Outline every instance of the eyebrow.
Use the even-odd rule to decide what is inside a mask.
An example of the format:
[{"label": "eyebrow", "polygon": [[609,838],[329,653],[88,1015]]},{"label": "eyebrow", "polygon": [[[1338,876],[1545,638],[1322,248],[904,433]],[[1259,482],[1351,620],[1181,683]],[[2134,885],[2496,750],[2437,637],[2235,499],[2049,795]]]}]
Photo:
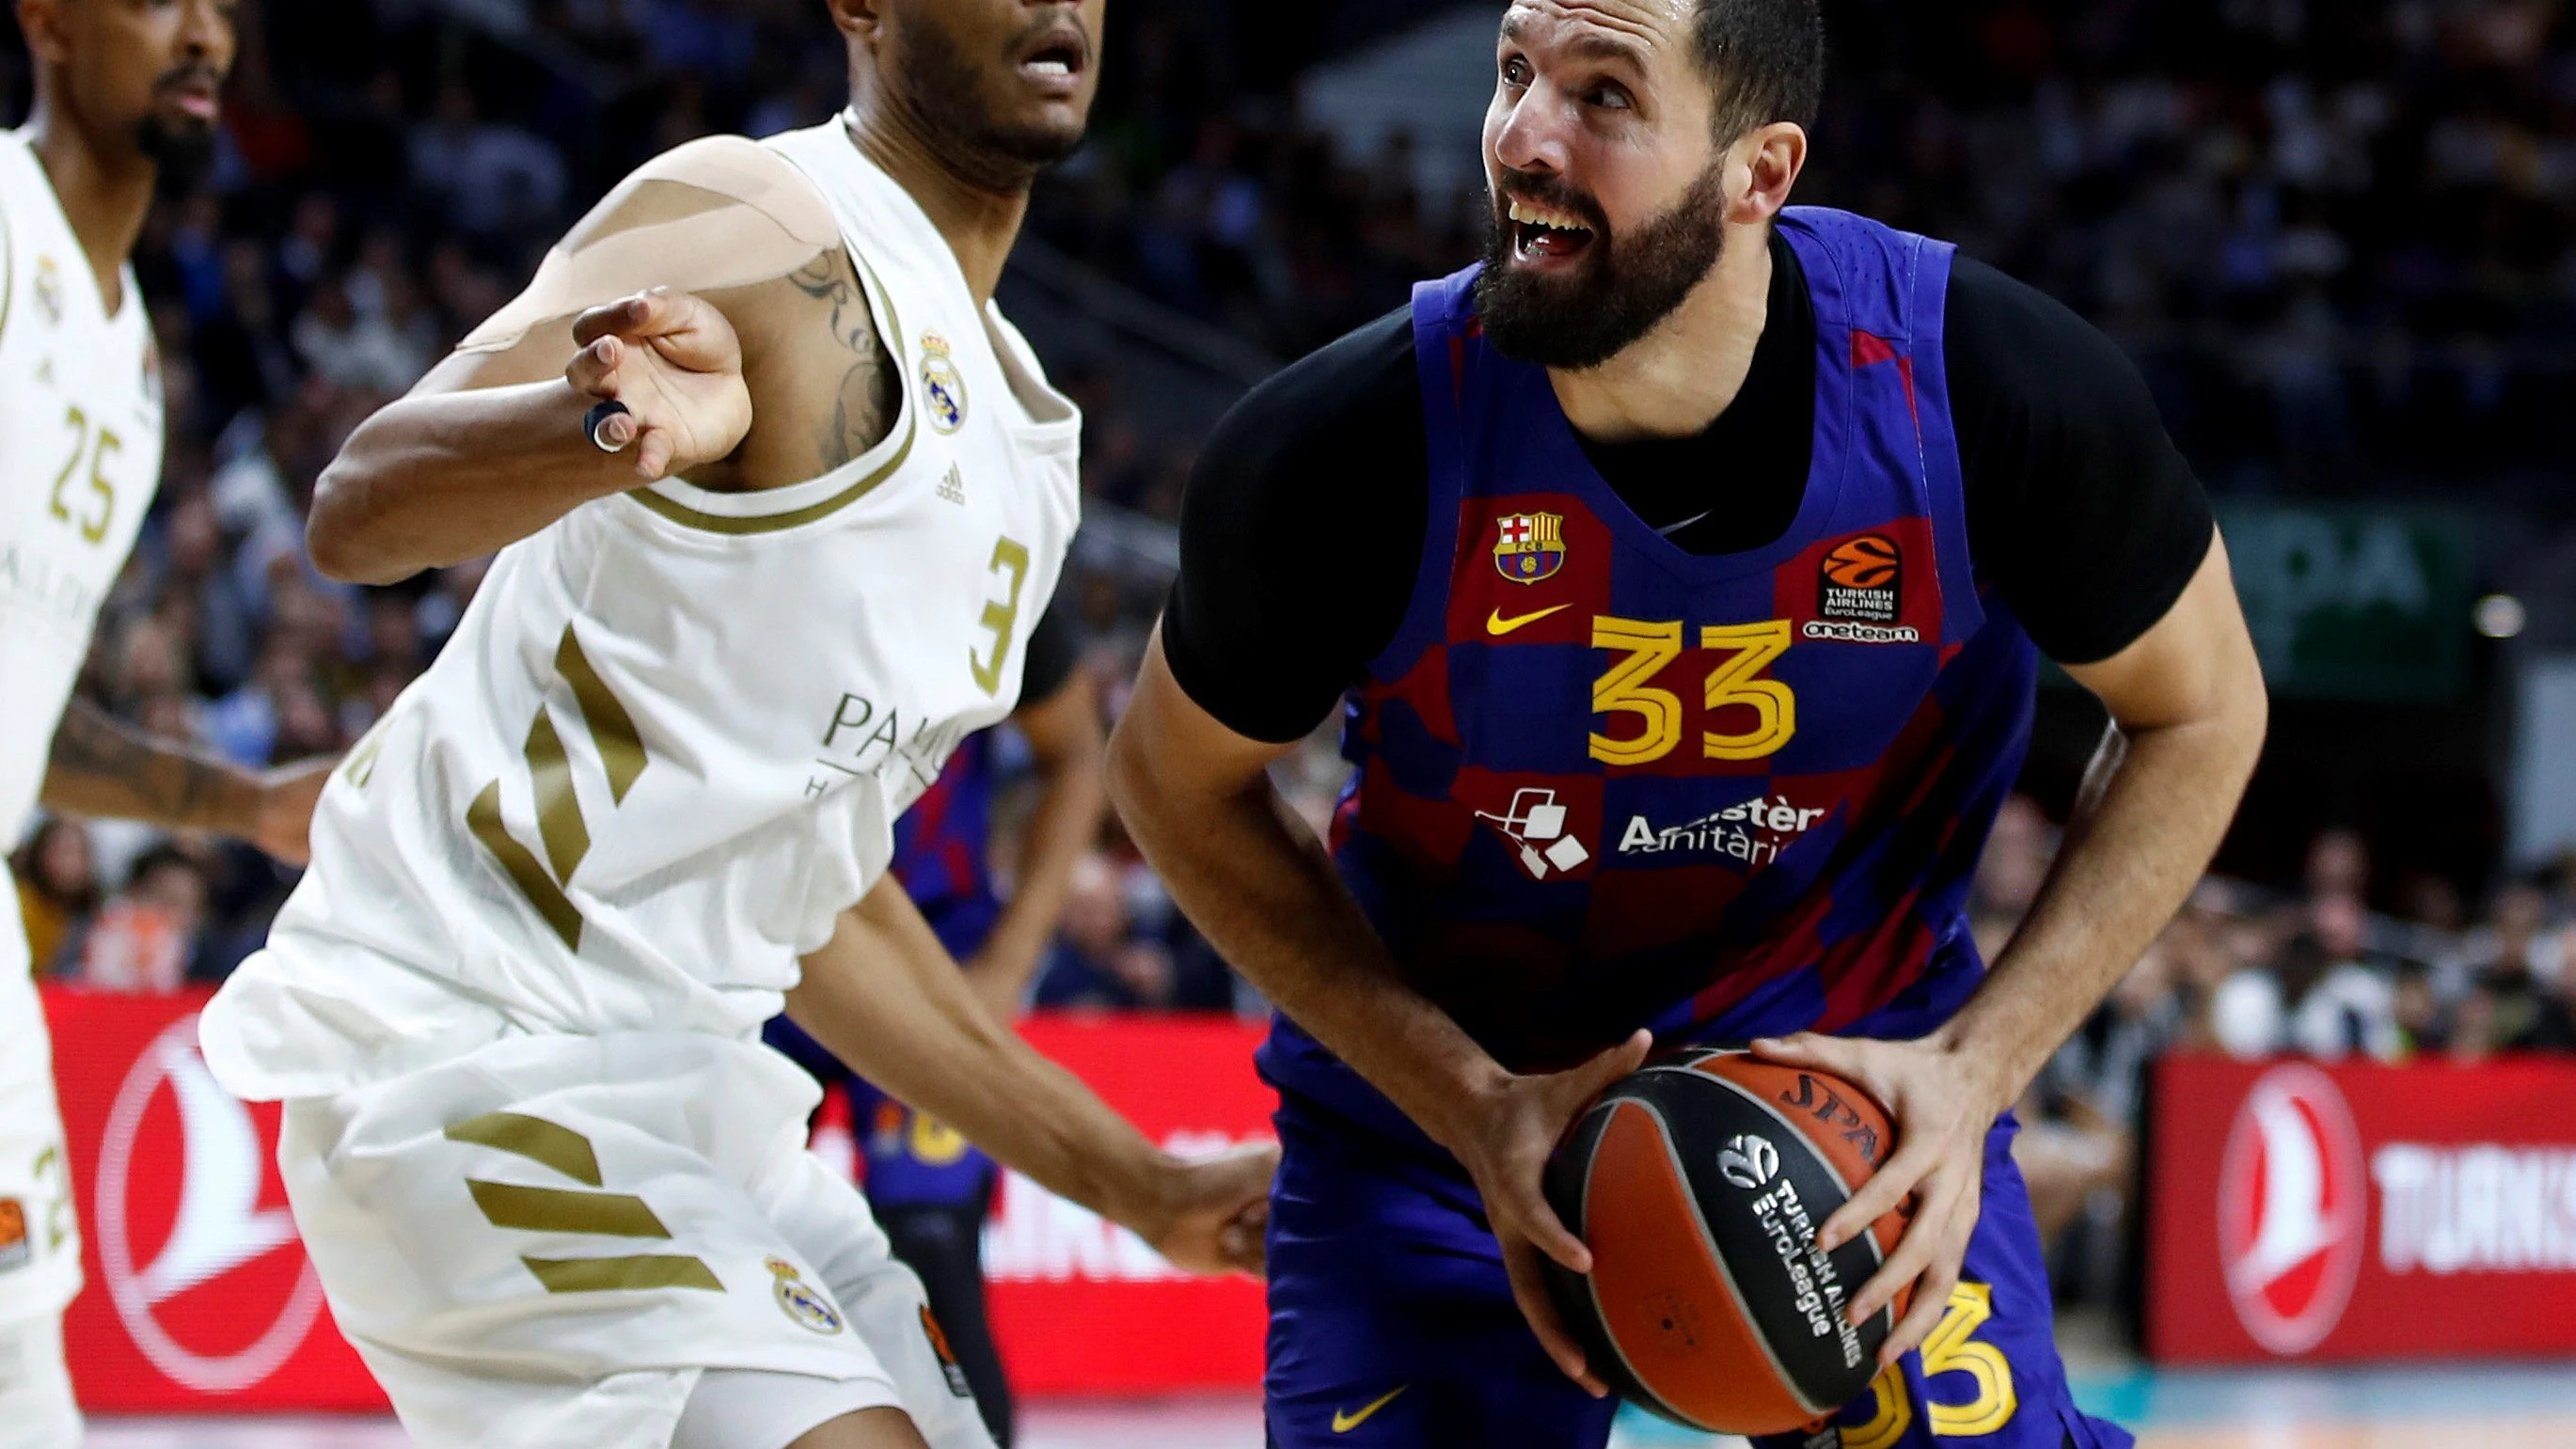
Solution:
[{"label": "eyebrow", "polygon": [[[1628,42],[1594,32],[1579,32],[1565,43],[1565,48],[1570,54],[1585,58],[1623,62],[1641,73],[1647,69],[1645,52]],[[1516,17],[1506,17],[1501,26],[1501,35],[1506,40],[1518,43],[1521,38],[1521,25]]]}]

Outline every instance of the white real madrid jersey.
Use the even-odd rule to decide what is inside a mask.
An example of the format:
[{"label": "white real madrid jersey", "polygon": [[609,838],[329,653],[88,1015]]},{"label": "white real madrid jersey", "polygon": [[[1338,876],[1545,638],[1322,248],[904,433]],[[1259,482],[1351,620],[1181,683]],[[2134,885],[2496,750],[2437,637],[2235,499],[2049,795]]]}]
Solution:
[{"label": "white real madrid jersey", "polygon": [[228,1088],[251,1099],[330,1092],[429,1064],[505,1034],[693,1030],[743,1037],[779,1010],[799,964],[888,867],[892,822],[934,778],[957,741],[1013,709],[1026,640],[1051,595],[1078,517],[1077,416],[997,309],[976,304],[946,242],[906,192],[861,156],[837,123],[769,140],[831,203],[902,387],[900,415],[883,443],[825,477],[757,494],[715,494],[676,480],[590,503],[500,553],[449,645],[356,749],[325,792],[314,825],[314,862],[259,952],[235,974],[202,1019],[205,1056]]},{"label": "white real madrid jersey", "polygon": [[100,606],[123,567],[158,485],[163,442],[161,391],[148,318],[130,268],[122,270],[119,310],[110,316],[88,259],[23,131],[0,132],[0,700],[0,852],[15,844],[38,798],[55,731],[87,652]]}]

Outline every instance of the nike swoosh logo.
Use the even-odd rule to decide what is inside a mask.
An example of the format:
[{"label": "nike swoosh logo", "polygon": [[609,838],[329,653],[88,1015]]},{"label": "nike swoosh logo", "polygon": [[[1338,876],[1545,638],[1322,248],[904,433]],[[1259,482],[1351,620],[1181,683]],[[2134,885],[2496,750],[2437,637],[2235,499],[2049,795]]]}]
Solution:
[{"label": "nike swoosh logo", "polygon": [[1497,609],[1490,614],[1487,623],[1488,633],[1494,636],[1507,635],[1527,625],[1549,617],[1568,608],[1571,604],[1560,605],[1513,617],[1507,618]]},{"label": "nike swoosh logo", "polygon": [[1334,1434],[1344,1434],[1359,1426],[1408,1389],[1410,1384],[1400,1386],[1355,1412],[1337,1410],[1333,1417],[1331,1427]]}]

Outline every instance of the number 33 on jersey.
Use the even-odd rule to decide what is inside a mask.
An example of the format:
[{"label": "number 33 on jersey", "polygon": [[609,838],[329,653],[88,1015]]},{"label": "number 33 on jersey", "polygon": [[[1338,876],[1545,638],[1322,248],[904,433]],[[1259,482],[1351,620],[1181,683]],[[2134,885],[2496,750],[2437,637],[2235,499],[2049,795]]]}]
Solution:
[{"label": "number 33 on jersey", "polygon": [[1801,538],[1749,554],[1707,558],[1683,554],[1608,498],[1539,493],[1464,501],[1443,566],[1423,571],[1447,585],[1446,599],[1417,597],[1406,630],[1422,639],[1408,669],[1362,691],[1353,736],[1362,768],[1387,774],[1381,800],[1445,779],[1457,810],[1435,828],[1415,811],[1384,813],[1424,856],[1497,854],[1527,882],[1594,877],[1604,870],[1712,867],[1748,879],[1818,832],[1839,835],[1856,786],[1908,735],[1944,662],[1944,585],[1926,518],[1880,514],[1862,528]]}]

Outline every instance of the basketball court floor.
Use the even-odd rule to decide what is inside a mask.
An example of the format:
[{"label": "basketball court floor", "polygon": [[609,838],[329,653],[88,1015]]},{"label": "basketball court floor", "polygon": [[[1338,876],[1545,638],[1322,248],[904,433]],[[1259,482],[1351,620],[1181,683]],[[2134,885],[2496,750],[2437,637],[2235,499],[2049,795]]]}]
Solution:
[{"label": "basketball court floor", "polygon": [[[2576,1362],[2434,1368],[2192,1372],[2110,1371],[2079,1376],[2078,1395],[2090,1411],[2109,1414],[2140,1431],[2142,1449],[2517,1449],[2521,1446],[2576,1446]],[[1019,1449],[1261,1449],[1258,1403],[1240,1395],[1125,1403],[1054,1403],[1028,1406]],[[405,1438],[392,1424],[370,1420],[95,1420],[90,1449],[407,1449]],[[1613,1449],[1719,1449],[1729,1444],[1641,1419],[1624,1424]]]}]

